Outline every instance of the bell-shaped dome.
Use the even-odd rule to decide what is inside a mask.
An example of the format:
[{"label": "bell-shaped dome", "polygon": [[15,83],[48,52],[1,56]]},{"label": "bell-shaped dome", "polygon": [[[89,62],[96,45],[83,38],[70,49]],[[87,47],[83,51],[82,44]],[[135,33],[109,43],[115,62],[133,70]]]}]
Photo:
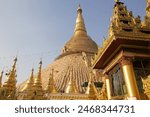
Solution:
[{"label": "bell-shaped dome", "polygon": [[82,10],[80,6],[80,4],[77,10],[78,15],[77,16],[75,28],[74,33],[70,40],[66,43],[63,49],[63,53],[65,53],[70,52],[68,53],[75,52],[83,52],[90,53],[94,54],[97,53],[98,49],[98,47],[96,43],[87,35],[87,32],[85,27],[84,20],[82,16]]},{"label": "bell-shaped dome", "polygon": [[[82,15],[82,10],[79,5],[77,12],[78,10],[78,15],[77,17],[75,29],[74,34],[70,40],[68,41],[64,47],[63,52],[53,63],[49,65],[44,69],[43,69],[41,73],[42,75],[42,84],[44,88],[48,85],[49,79],[49,74],[53,68],[54,70],[53,78],[54,82],[53,84],[58,92],[64,92],[69,93],[74,92],[75,94],[77,89],[77,92],[82,93],[86,91],[86,88],[82,86],[83,84],[84,83],[89,81],[89,72],[91,69],[91,60],[93,57],[96,52],[97,54],[98,48],[97,44],[87,35],[87,34],[84,22]],[[95,77],[93,79],[94,82],[100,81],[100,75],[97,73],[95,73]],[[21,90],[24,85],[25,83],[24,83],[20,85],[20,88]],[[68,82],[70,81],[74,81],[72,83]]]}]

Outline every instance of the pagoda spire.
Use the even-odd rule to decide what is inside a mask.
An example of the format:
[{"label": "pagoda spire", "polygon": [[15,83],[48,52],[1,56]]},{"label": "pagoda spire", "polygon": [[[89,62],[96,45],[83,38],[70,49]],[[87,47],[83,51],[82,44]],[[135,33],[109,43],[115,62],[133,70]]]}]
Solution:
[{"label": "pagoda spire", "polygon": [[[62,50],[62,54],[67,53],[69,54],[79,52],[85,52],[94,54],[97,53],[98,49],[97,44],[92,40],[90,36],[88,36],[84,22],[84,20],[82,14],[82,9],[80,5],[79,5],[77,9],[77,15],[76,22],[73,35],[72,36],[70,39],[65,45]],[[58,57],[62,57],[61,55]]]},{"label": "pagoda spire", "polygon": [[42,82],[41,74],[42,66],[42,59],[39,63],[39,68],[37,76],[34,82],[34,86],[33,84],[34,90],[34,99],[39,99],[37,100],[42,99],[43,99],[43,95]]},{"label": "pagoda spire", "polygon": [[94,84],[92,77],[93,73],[91,71],[90,74],[90,79],[89,80],[87,89],[85,93],[86,94],[89,96],[89,99],[96,99],[97,97],[96,98],[97,92],[97,90]]},{"label": "pagoda spire", "polygon": [[42,67],[42,59],[39,63],[39,65],[37,77],[35,80],[34,85],[36,86],[37,85],[41,85],[42,86],[41,71]]},{"label": "pagoda spire", "polygon": [[30,77],[26,83],[23,89],[22,90],[23,97],[21,98],[26,99],[32,99],[33,95],[33,90],[34,92],[33,88],[34,80],[34,71],[33,67],[31,73]]},{"label": "pagoda spire", "polygon": [[86,28],[85,27],[84,20],[82,14],[82,9],[80,5],[80,3],[77,9],[77,17],[76,21],[75,30],[74,29],[75,34],[87,34]]},{"label": "pagoda spire", "polygon": [[13,96],[15,96],[16,90],[16,70],[17,56],[14,60],[14,63],[11,70],[10,71],[7,75],[7,80],[4,82],[3,89],[5,93],[6,98],[7,97],[11,95],[12,96],[8,98],[12,99],[16,97]]},{"label": "pagoda spire", "polygon": [[0,90],[2,87],[2,81],[3,73],[5,72],[2,71],[0,75]]},{"label": "pagoda spire", "polygon": [[54,84],[54,69],[52,69],[52,71],[49,76],[49,81],[47,86],[46,89],[45,88],[46,93],[57,93],[57,91]]},{"label": "pagoda spire", "polygon": [[73,67],[72,70],[70,72],[70,81],[69,81],[65,91],[65,93],[78,93],[77,89],[76,88],[75,81],[73,79]]},{"label": "pagoda spire", "polygon": [[14,80],[15,78],[16,69],[17,57],[15,57],[13,67],[12,65],[12,70],[10,71],[9,78],[10,79]]}]

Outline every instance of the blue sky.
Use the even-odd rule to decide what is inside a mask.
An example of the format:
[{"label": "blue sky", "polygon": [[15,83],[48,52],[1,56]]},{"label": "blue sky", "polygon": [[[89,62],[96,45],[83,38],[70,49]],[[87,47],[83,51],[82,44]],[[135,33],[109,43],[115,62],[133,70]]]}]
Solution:
[{"label": "blue sky", "polygon": [[[38,62],[42,56],[43,62],[43,68],[45,68],[48,64],[52,63],[55,58],[61,53],[61,49],[64,45],[70,38],[73,34],[75,22],[77,14],[76,10],[79,2],[83,10],[83,15],[88,33],[92,38],[98,45],[102,45],[103,37],[107,37],[108,27],[110,22],[110,18],[112,15],[112,11],[114,4],[114,0],[0,0],[0,72],[3,68],[5,71],[11,68],[13,62],[13,58],[17,55],[18,56],[17,71],[18,76],[17,77],[19,83],[27,79],[33,66],[37,72]],[[133,11],[134,16],[140,15],[143,20],[145,13],[146,0],[119,0],[125,3],[125,4],[129,10]]]}]

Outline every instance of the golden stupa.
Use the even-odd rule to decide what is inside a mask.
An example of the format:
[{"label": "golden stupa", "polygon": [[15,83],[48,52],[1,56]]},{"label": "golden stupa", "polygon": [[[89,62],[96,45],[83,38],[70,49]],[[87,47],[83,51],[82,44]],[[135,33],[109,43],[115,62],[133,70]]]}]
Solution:
[{"label": "golden stupa", "polygon": [[[54,62],[44,69],[41,72],[42,81],[43,89],[46,88],[50,87],[50,78],[48,77],[52,77],[51,80],[53,82],[53,86],[51,85],[55,90],[55,92],[62,93],[76,92],[81,93],[85,93],[86,89],[86,88],[82,86],[85,82],[88,82],[90,78],[89,74],[91,71],[92,64],[92,60],[95,54],[97,54],[98,50],[98,46],[97,45],[88,35],[85,27],[84,20],[82,14],[82,10],[79,4],[77,11],[77,16],[74,33],[70,40],[66,43],[62,50],[62,54],[57,57]],[[100,82],[101,81],[100,72],[96,70],[92,70],[95,76],[94,78],[93,76],[93,81],[98,82]],[[24,82],[24,83],[20,85],[18,90],[21,91],[27,84],[27,82]],[[49,76],[49,75],[52,70],[52,76]]]},{"label": "golden stupa", "polygon": [[99,47],[88,35],[85,26],[80,5],[77,10],[77,17],[73,36],[71,38],[65,45],[62,50],[62,53],[55,59],[53,63],[48,65],[46,68],[42,69],[42,61],[40,61],[38,73],[34,75],[32,70],[30,78],[17,86],[16,85],[16,65],[17,59],[15,58],[13,66],[9,73],[7,74],[8,78],[3,85],[1,81],[3,76],[3,72],[1,72],[0,79],[0,99],[4,99],[33,100],[56,100],[58,99],[65,100],[128,100],[138,99],[139,100],[150,100],[150,0],[147,0],[146,13],[144,21],[141,21],[140,15],[135,18],[132,13],[132,12],[128,10],[124,3],[119,0],[115,0],[115,3],[111,20],[108,33],[108,38],[104,39],[103,46]]}]

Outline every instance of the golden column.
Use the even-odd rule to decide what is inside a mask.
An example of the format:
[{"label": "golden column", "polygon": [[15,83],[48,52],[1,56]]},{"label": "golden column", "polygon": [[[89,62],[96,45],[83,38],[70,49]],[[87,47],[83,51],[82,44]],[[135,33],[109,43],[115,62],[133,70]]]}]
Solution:
[{"label": "golden column", "polygon": [[122,68],[123,72],[124,79],[127,87],[128,95],[128,99],[132,99],[130,100],[135,99],[140,99],[140,97],[137,85],[135,76],[132,62],[131,58],[124,58],[126,57],[122,58],[121,63]]},{"label": "golden column", "polygon": [[111,93],[110,80],[108,76],[106,75],[102,78],[104,78],[106,84],[107,96],[108,100],[112,99],[111,98]]}]

